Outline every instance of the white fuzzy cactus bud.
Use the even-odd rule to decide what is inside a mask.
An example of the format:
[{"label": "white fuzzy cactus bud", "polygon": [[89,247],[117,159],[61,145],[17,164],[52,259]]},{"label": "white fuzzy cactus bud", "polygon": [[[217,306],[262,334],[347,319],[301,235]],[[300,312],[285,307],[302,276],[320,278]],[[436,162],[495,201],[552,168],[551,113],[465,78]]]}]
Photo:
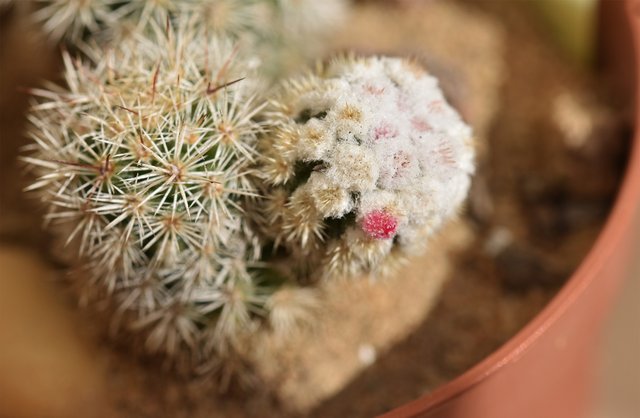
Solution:
[{"label": "white fuzzy cactus bud", "polygon": [[471,130],[445,99],[436,79],[413,62],[389,58],[338,59],[313,75],[284,84],[280,98],[273,104],[270,123],[277,125],[261,142],[263,179],[270,186],[264,191],[271,196],[264,206],[267,213],[262,230],[278,246],[282,246],[298,264],[298,277],[311,274],[313,278],[378,270],[391,257],[414,252],[423,247],[430,235],[457,213],[467,194],[474,169],[474,151]]}]

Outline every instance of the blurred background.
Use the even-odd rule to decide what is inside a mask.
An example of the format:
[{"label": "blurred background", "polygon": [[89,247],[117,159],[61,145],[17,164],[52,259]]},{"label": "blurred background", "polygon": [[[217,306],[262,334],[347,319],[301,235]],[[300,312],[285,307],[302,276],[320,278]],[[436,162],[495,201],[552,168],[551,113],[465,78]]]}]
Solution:
[{"label": "blurred background", "polygon": [[[30,203],[21,197],[21,189],[24,183],[15,161],[19,147],[25,143],[20,134],[24,123],[23,116],[27,103],[25,88],[45,78],[55,79],[59,52],[45,43],[30,24],[18,19],[11,7],[0,6],[0,174],[2,178],[0,182],[0,417],[103,417],[118,416],[108,395],[105,382],[107,365],[96,355],[96,342],[80,331],[79,319],[68,296],[53,282],[58,272],[50,267],[56,261],[47,259],[47,240],[41,237],[39,216]],[[640,280],[640,257],[636,257],[611,316],[608,320],[597,368],[599,386],[588,418],[634,418],[640,416]],[[597,42],[596,0],[530,0],[531,14],[539,19],[563,52],[578,66],[590,67],[594,59]],[[636,216],[634,249],[640,248],[640,210]]]}]

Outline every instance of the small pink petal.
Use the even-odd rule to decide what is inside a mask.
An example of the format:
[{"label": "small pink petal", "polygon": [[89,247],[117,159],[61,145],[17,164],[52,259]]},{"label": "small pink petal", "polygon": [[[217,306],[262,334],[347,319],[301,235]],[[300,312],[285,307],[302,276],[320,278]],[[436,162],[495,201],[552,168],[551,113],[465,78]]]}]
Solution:
[{"label": "small pink petal", "polygon": [[396,233],[398,225],[398,221],[394,216],[383,210],[373,210],[365,215],[362,221],[362,230],[370,237],[376,239],[388,239],[393,237]]}]

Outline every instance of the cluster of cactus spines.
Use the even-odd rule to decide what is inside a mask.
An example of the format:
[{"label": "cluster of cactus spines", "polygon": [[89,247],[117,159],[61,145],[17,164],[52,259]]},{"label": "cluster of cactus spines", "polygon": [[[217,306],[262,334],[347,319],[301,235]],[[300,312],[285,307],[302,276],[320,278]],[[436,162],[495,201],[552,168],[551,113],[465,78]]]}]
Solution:
[{"label": "cluster of cactus spines", "polygon": [[84,289],[96,293],[106,291],[118,312],[136,313],[130,327],[148,329],[147,348],[173,353],[183,344],[195,347],[205,334],[209,340],[223,345],[250,327],[255,315],[265,313],[274,289],[269,282],[259,282],[261,246],[242,212],[242,201],[256,195],[251,181],[257,137],[263,129],[255,117],[261,106],[254,97],[250,60],[223,39],[201,40],[192,29],[191,20],[186,16],[166,32],[163,24],[154,25],[153,35],[128,39],[116,49],[93,51],[101,60],[87,63],[65,56],[66,87],[34,90],[39,99],[30,116],[30,135],[36,142],[26,160],[39,177],[29,190],[37,191],[50,208],[45,219],[64,229],[69,243],[77,243],[79,254],[95,284]]},{"label": "cluster of cactus spines", "polygon": [[38,22],[42,24],[42,28],[46,34],[54,40],[58,40],[65,37],[71,40],[80,40],[86,31],[99,32],[105,25],[114,24],[117,20],[117,16],[113,9],[118,2],[111,0],[36,0],[36,4],[40,7],[34,14],[34,19]]},{"label": "cluster of cactus spines", "polygon": [[331,33],[344,18],[347,11],[346,0],[328,0],[320,2],[313,0],[34,0],[37,6],[33,14],[34,20],[40,24],[49,38],[55,41],[63,40],[77,48],[89,40],[103,44],[113,41],[117,42],[132,33],[146,31],[149,21],[166,22],[186,13],[194,16],[194,30],[200,30],[209,35],[219,35],[242,41],[256,52],[256,58],[268,64],[263,72],[269,71],[267,77],[275,77],[321,52],[325,43],[320,41],[325,35]]},{"label": "cluster of cactus spines", "polygon": [[268,197],[261,205],[264,213],[260,231],[275,245],[285,250],[287,262],[298,280],[313,281],[324,278],[383,270],[388,262],[421,249],[433,233],[458,211],[467,193],[474,168],[474,153],[471,130],[445,100],[436,80],[412,61],[388,58],[344,59],[335,60],[311,75],[287,82],[267,112],[269,125],[275,126],[260,142],[260,173],[267,186],[262,192]]},{"label": "cluster of cactus spines", "polygon": [[221,28],[230,32],[226,35],[233,35],[237,22],[256,22],[251,12],[252,2],[233,0],[216,0],[210,1],[196,0],[37,0],[38,8],[34,14],[35,20],[42,23],[44,31],[55,41],[63,39],[76,44],[82,42],[87,34],[102,35],[113,37],[122,32],[136,28],[140,30],[151,20],[161,22],[183,13],[195,13],[199,22],[216,23],[220,22],[223,26],[210,25],[213,32]]}]

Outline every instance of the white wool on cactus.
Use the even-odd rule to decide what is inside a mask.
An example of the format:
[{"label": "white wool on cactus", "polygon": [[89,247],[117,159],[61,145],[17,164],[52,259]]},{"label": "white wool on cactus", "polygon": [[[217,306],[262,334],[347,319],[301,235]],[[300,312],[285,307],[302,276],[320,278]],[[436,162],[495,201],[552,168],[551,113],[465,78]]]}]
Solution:
[{"label": "white wool on cactus", "polygon": [[[355,271],[375,269],[370,256],[371,250],[382,255],[391,252],[397,246],[404,254],[422,248],[426,238],[457,213],[468,192],[474,168],[474,150],[471,129],[445,99],[437,80],[415,63],[400,59],[375,57],[364,59],[341,59],[334,61],[318,73],[301,80],[289,83],[285,88],[273,114],[286,114],[269,142],[269,147],[277,151],[268,156],[264,168],[266,181],[287,188],[296,185],[286,206],[295,213],[317,214],[317,220],[305,222],[317,238],[316,246],[328,243],[328,256],[332,248],[338,241],[366,242],[364,254],[351,254],[348,259],[361,258],[366,267]],[[284,231],[294,230],[300,226],[298,217],[292,217],[290,226],[285,212]],[[298,167],[302,165],[310,168],[302,177],[297,169],[281,170],[277,167]],[[342,231],[331,231],[335,218],[349,220],[340,224]],[[276,236],[276,241],[289,242],[294,235]],[[392,245],[380,241],[394,241]]]}]

